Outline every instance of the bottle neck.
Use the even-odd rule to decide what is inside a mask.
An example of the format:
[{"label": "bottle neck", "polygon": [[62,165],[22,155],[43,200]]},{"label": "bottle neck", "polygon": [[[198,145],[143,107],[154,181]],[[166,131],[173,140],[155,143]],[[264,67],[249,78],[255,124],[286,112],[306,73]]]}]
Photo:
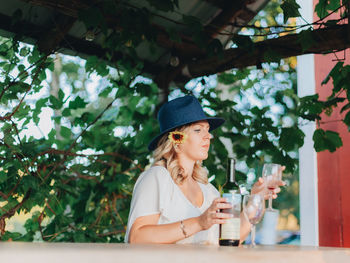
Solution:
[{"label": "bottle neck", "polygon": [[235,183],[235,160],[230,158],[228,161],[228,171],[229,175],[228,178],[229,182],[234,183]]}]

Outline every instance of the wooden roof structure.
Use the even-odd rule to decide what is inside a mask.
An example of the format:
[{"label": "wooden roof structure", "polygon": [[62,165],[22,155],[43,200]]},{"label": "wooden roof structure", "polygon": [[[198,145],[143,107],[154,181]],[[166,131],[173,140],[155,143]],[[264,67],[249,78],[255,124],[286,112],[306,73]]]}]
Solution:
[{"label": "wooden roof structure", "polygon": [[[318,53],[333,50],[341,50],[349,47],[350,29],[345,25],[315,30],[315,39],[317,44],[306,49],[300,45],[297,34],[290,35],[255,43],[254,48],[250,51],[230,47],[228,44],[233,34],[241,28],[235,25],[243,26],[248,24],[270,0],[172,0],[178,3],[178,7],[171,11],[163,11],[151,5],[153,0],[13,0],[0,0],[0,35],[7,36],[20,35],[23,42],[36,43],[42,52],[49,53],[56,51],[85,58],[94,55],[100,58],[106,59],[106,51],[103,35],[101,31],[92,30],[83,23],[81,17],[82,12],[87,16],[91,10],[98,9],[106,22],[106,30],[115,30],[132,34],[123,23],[123,17],[127,9],[130,16],[132,10],[139,11],[145,10],[153,16],[150,25],[146,30],[153,34],[155,40],[151,48],[147,41],[140,42],[135,49],[138,57],[144,66],[143,72],[154,79],[160,87],[166,88],[172,82],[184,83],[193,78],[217,73],[233,68],[241,68],[253,65],[258,65],[266,61],[264,54],[266,47],[278,53],[280,57],[288,57],[308,53]],[[194,18],[203,25],[203,32],[210,41],[219,41],[225,49],[220,56],[210,55],[193,40],[191,26],[183,23],[185,17]],[[116,61],[123,56],[123,52],[115,52],[110,60]],[[106,2],[112,7],[114,11],[108,10],[102,4]],[[170,32],[177,32],[178,39],[173,39]],[[13,22],[19,12],[15,10],[20,10],[21,16],[17,21]],[[139,17],[134,16],[135,24],[140,23]]]},{"label": "wooden roof structure", "polygon": [[[219,40],[222,45],[227,45],[231,34],[239,30],[232,23],[246,24],[266,5],[269,0],[242,0],[238,1],[226,0],[178,0],[178,7],[174,11],[166,12],[155,8],[146,0],[131,0],[127,1],[111,0],[109,1],[116,6],[117,11],[113,14],[107,13],[103,14],[108,22],[108,29],[126,30],[122,25],[121,18],[123,11],[127,9],[139,10],[145,8],[152,13],[152,26],[156,36],[156,43],[151,54],[148,42],[141,43],[136,49],[138,56],[145,66],[144,71],[151,76],[158,76],[161,72],[172,71],[180,63],[183,70],[178,75],[178,80],[187,79],[191,76],[182,65],[190,63],[207,57],[206,52],[195,43],[183,23],[183,16],[192,16],[205,26],[204,31],[210,38]],[[94,55],[101,58],[105,56],[106,51],[103,46],[103,39],[101,32],[90,32],[79,18],[80,12],[92,8],[101,8],[102,1],[90,0],[0,0],[0,34],[4,36],[12,36],[16,34],[22,35],[22,40],[29,43],[37,44],[42,52],[47,53],[57,50],[62,53],[79,56],[84,58]],[[169,29],[180,33],[180,39],[175,41],[169,38]],[[12,16],[21,9],[21,19],[13,27]],[[135,16],[135,23],[139,22]],[[117,60],[118,56],[113,59]]]}]

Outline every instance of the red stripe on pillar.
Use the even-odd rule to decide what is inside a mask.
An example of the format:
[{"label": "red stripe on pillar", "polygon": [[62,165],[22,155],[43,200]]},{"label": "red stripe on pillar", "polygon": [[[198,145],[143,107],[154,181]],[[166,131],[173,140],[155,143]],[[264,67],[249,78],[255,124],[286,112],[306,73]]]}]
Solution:
[{"label": "red stripe on pillar", "polygon": [[[319,230],[319,246],[344,247],[350,247],[350,134],[347,127],[343,122],[339,121],[345,117],[345,114],[340,114],[341,105],[334,111],[330,117],[325,115],[322,116],[322,122],[327,122],[320,125],[318,128],[335,131],[339,133],[343,142],[343,146],[334,153],[327,151],[321,152],[317,154],[318,170],[318,188]],[[339,52],[335,54],[321,55],[315,55],[315,77],[316,91],[319,95],[320,99],[324,100],[331,94],[333,85],[331,79],[327,85],[321,86],[321,83],[338,61],[333,61],[339,59],[345,59],[345,64],[350,64],[350,49],[345,52]],[[340,14],[334,14],[327,19],[337,19]],[[314,13],[314,21],[319,19]],[[314,6],[320,1],[314,0]],[[341,95],[345,97],[346,93]]]},{"label": "red stripe on pillar", "polygon": [[[347,127],[343,122],[339,121],[345,117],[345,114],[340,114],[340,110],[343,104],[336,108],[330,117],[325,115],[322,116],[322,124],[318,127],[327,130],[331,130],[339,133],[343,142],[343,146],[334,153],[327,151],[321,152],[317,154],[318,170],[318,193],[319,215],[319,246],[344,247],[350,247],[350,134]],[[321,86],[321,83],[337,62],[334,53],[327,55],[315,55],[315,67],[316,91],[319,95],[321,100],[325,100],[331,93],[333,85],[331,80],[327,85]],[[338,58],[342,58],[346,57],[346,63],[350,65],[350,53],[348,49],[345,55],[343,51],[337,53]],[[341,95],[346,97],[346,94]]]}]

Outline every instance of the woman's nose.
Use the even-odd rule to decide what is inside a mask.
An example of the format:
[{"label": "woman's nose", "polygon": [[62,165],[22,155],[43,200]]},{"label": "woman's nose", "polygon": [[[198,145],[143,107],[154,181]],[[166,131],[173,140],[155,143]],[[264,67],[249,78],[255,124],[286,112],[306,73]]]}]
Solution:
[{"label": "woman's nose", "polygon": [[213,137],[213,135],[211,133],[207,132],[206,133],[204,137],[206,139],[212,139]]}]

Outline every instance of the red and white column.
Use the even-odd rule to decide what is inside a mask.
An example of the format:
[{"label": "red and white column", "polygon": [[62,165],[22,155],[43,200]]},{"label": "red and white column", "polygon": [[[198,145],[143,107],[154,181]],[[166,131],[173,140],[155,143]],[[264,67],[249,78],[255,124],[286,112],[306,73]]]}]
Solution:
[{"label": "red and white column", "polygon": [[[327,151],[316,153],[313,148],[312,134],[317,125],[311,124],[301,127],[306,135],[305,144],[300,150],[300,213],[301,245],[309,245],[339,247],[350,247],[350,134],[346,125],[339,120],[344,118],[346,114],[340,114],[341,105],[329,117],[323,114],[320,129],[335,131],[339,133],[343,142],[343,146],[334,153]],[[331,94],[333,85],[331,79],[327,85],[321,86],[321,83],[337,62],[335,58],[345,59],[345,64],[350,64],[350,53],[348,49],[346,52],[338,52],[337,57],[333,54],[323,55],[306,55],[298,57],[298,64],[297,68],[298,78],[298,95],[301,96],[311,95],[317,93],[320,99],[324,100]],[[308,21],[314,21],[319,18],[313,13],[314,7],[318,2],[318,0],[298,0],[301,10],[302,16]]]}]

